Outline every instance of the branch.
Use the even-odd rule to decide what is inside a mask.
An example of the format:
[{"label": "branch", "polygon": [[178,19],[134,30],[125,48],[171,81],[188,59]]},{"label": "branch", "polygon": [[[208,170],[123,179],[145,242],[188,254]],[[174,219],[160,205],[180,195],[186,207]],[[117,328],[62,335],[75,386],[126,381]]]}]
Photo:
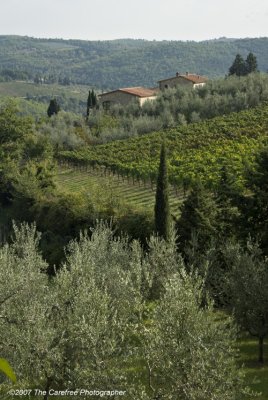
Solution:
[{"label": "branch", "polygon": [[17,289],[5,297],[4,299],[0,300],[0,306],[6,302],[8,300],[15,295],[20,291],[23,289],[21,288],[17,288]]}]

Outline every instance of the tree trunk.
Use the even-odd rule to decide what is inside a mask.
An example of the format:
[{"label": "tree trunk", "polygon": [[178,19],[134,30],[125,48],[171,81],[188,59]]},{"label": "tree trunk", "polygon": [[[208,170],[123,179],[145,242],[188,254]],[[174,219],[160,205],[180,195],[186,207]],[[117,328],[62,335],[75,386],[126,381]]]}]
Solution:
[{"label": "tree trunk", "polygon": [[153,392],[154,394],[155,390],[152,385],[152,370],[149,364],[149,362],[147,362],[148,374],[148,385],[152,392]]},{"label": "tree trunk", "polygon": [[264,341],[263,337],[259,337],[259,357],[258,361],[262,364],[264,363]]},{"label": "tree trunk", "polygon": [[46,388],[45,389],[46,393],[44,397],[44,400],[48,400],[49,396],[49,391],[52,380],[51,377],[48,377],[47,380]]}]

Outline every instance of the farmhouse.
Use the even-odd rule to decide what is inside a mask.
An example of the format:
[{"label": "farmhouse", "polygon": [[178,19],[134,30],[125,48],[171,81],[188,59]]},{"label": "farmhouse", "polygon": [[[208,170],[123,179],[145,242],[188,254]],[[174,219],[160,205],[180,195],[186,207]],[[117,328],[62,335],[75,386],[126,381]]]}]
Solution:
[{"label": "farmhouse", "polygon": [[119,89],[99,95],[99,99],[104,108],[109,108],[113,104],[118,104],[127,105],[134,101],[134,100],[138,101],[140,106],[142,106],[144,102],[148,100],[150,101],[156,99],[157,91],[158,93],[158,88],[152,89],[141,87],[133,87],[129,88],[125,88]]},{"label": "farmhouse", "polygon": [[187,86],[185,85],[195,88],[200,87],[205,85],[208,79],[205,77],[199,75],[186,73],[187,74],[181,74],[177,72],[175,77],[173,77],[158,81],[160,90],[164,90],[169,88],[173,88],[180,85]]}]

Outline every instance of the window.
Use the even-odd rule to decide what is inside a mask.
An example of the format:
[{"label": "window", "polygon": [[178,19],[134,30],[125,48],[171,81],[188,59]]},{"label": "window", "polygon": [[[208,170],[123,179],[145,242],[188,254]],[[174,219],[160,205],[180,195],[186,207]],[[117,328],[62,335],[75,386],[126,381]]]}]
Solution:
[{"label": "window", "polygon": [[103,101],[102,105],[104,109],[105,110],[109,110],[111,106],[111,101]]}]

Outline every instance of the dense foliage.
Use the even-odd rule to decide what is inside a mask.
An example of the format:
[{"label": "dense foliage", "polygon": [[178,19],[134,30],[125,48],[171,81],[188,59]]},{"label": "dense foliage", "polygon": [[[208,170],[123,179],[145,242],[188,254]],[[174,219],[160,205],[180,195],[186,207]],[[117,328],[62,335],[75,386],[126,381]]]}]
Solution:
[{"label": "dense foliage", "polygon": [[[46,393],[44,399],[50,398],[49,391],[82,388],[109,390],[126,390],[125,399],[142,399],[146,400],[160,398],[170,400],[205,400],[209,398],[217,400],[240,400],[244,390],[241,375],[236,365],[234,344],[235,330],[232,318],[217,319],[211,302],[207,297],[207,306],[202,305],[203,293],[203,282],[195,276],[186,273],[183,263],[177,255],[174,240],[168,244],[155,238],[151,238],[149,253],[144,254],[139,244],[135,242],[129,246],[124,238],[114,239],[111,229],[101,224],[96,229],[90,239],[86,233],[77,241],[72,241],[67,250],[68,256],[59,273],[50,281],[44,272],[46,265],[37,248],[39,237],[34,227],[24,224],[20,227],[14,226],[14,240],[12,244],[3,246],[0,250],[0,352],[12,363],[18,378],[18,388],[40,388]],[[161,297],[149,310],[147,300],[148,293],[155,278],[162,283]],[[6,393],[8,382],[1,386],[2,394]],[[137,368],[129,368],[130,363],[137,363]]]}]

